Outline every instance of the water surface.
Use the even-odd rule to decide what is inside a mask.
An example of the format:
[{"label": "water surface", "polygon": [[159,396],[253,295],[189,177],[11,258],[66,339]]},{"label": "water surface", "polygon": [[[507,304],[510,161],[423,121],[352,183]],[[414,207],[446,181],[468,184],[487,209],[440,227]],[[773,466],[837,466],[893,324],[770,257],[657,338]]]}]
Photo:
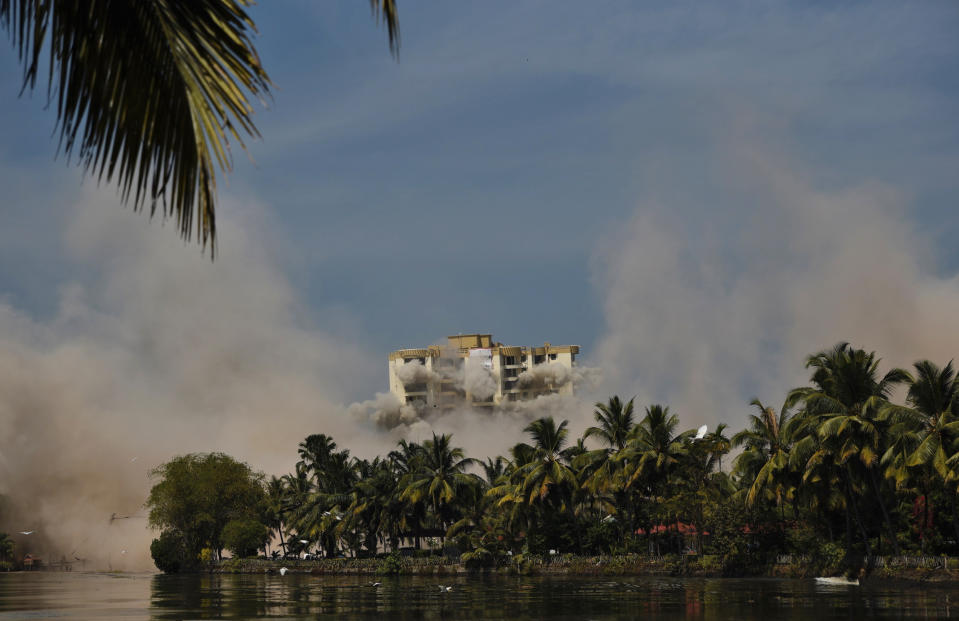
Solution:
[{"label": "water surface", "polygon": [[[0,574],[0,620],[53,618],[66,619],[232,619],[256,618],[297,619],[328,615],[343,619],[654,619],[764,620],[769,619],[930,619],[959,617],[955,587],[902,585],[824,588],[809,580],[759,579],[726,579],[527,577],[376,578],[383,583],[375,588],[367,578],[349,576],[271,575],[168,576],[147,574],[42,573]],[[440,584],[454,587],[448,592],[439,588]]]}]

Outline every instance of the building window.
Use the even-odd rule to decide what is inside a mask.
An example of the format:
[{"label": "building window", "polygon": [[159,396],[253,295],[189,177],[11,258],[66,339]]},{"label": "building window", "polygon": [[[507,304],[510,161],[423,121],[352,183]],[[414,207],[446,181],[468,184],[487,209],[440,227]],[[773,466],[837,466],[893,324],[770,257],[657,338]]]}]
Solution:
[{"label": "building window", "polygon": [[557,358],[557,354],[553,353],[549,354],[549,360],[551,361],[555,361]]},{"label": "building window", "polygon": [[542,364],[545,360],[545,355],[535,355],[534,358],[534,364]]},{"label": "building window", "polygon": [[517,361],[515,356],[503,356],[503,364],[506,365],[516,365]]}]

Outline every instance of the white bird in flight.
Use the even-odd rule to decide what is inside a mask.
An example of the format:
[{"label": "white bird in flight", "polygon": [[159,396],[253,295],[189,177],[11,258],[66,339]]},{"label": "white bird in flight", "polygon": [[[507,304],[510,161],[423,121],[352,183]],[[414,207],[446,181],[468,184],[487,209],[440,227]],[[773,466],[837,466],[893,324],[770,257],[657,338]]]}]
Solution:
[{"label": "white bird in flight", "polygon": [[305,545],[309,543],[309,541],[301,539],[299,542]]},{"label": "white bird in flight", "polygon": [[440,591],[445,592],[451,592],[454,586],[450,586],[438,585]]},{"label": "white bird in flight", "polygon": [[707,425],[703,424],[697,431],[697,433],[694,439],[696,440],[700,440],[704,438],[707,432]]},{"label": "white bird in flight", "polygon": [[130,461],[130,463],[132,463],[136,461],[137,460],[137,456],[133,457]]},{"label": "white bird in flight", "polygon": [[30,535],[34,533],[36,531],[32,531],[20,531],[20,534],[26,535]]},{"label": "white bird in flight", "polygon": [[280,569],[279,572],[281,576],[285,576],[288,571],[289,570],[285,567],[284,567]]}]

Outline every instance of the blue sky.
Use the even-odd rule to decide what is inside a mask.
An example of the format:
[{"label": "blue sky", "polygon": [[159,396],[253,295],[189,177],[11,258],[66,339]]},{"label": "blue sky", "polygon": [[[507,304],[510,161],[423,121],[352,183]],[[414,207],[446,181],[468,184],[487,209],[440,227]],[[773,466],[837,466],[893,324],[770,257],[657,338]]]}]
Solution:
[{"label": "blue sky", "polygon": [[[874,183],[897,195],[897,216],[922,239],[923,273],[949,278],[959,266],[955,201],[959,184],[959,44],[959,8],[954,2],[582,3],[524,2],[400,4],[401,62],[394,62],[365,2],[319,3],[293,0],[253,7],[259,53],[276,86],[268,106],[255,114],[263,140],[249,142],[254,165],[238,150],[235,169],[222,186],[221,224],[232,219],[234,199],[262,204],[268,229],[267,253],[290,283],[309,326],[344,335],[375,358],[395,348],[433,341],[451,332],[489,331],[508,343],[578,343],[593,355],[612,337],[608,295],[603,286],[611,244],[636,244],[618,234],[652,204],[669,218],[688,262],[720,261],[726,283],[742,278],[756,258],[744,247],[742,219],[754,222],[768,197],[750,185],[758,171],[743,170],[728,154],[745,140],[786,157],[811,189],[826,193]],[[65,285],[96,282],[101,265],[75,259],[63,241],[82,182],[79,171],[54,157],[53,116],[40,93],[18,98],[19,69],[10,48],[0,56],[0,164],[6,197],[0,208],[0,291],[7,304],[37,319],[55,315]],[[183,248],[201,270],[220,270],[236,240],[223,233],[221,261],[211,267],[192,247]],[[173,228],[143,219],[144,235],[174,236]],[[669,292],[647,290],[641,298],[662,297]],[[768,227],[777,228],[777,216],[766,214]]]}]

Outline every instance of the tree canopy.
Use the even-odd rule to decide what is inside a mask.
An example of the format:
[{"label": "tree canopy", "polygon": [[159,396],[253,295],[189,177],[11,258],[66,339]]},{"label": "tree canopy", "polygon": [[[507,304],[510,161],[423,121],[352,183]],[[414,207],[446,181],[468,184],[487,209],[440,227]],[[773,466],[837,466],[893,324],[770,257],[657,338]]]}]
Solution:
[{"label": "tree canopy", "polygon": [[247,465],[221,453],[180,455],[150,472],[157,481],[152,488],[145,506],[149,509],[149,525],[163,533],[172,533],[182,546],[182,563],[187,566],[195,562],[203,549],[208,548],[219,558],[227,544],[224,538],[224,530],[229,523],[236,521],[261,523],[268,503],[262,474],[255,472]]}]

